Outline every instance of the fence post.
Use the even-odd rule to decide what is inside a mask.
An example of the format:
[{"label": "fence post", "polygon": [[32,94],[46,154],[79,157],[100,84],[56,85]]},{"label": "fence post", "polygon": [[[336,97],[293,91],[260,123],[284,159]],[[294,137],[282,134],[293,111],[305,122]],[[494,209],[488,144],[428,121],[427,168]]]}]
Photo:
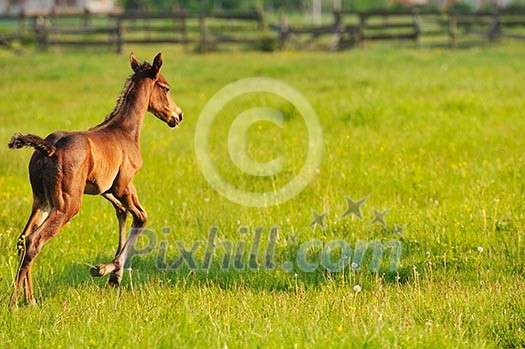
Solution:
[{"label": "fence post", "polygon": [[35,35],[39,49],[43,51],[47,51],[48,47],[48,30],[46,20],[46,18],[42,16],[38,16],[36,17],[35,18]]},{"label": "fence post", "polygon": [[83,24],[85,28],[89,27],[91,24],[91,15],[89,9],[86,7],[83,12]]},{"label": "fence post", "polygon": [[26,22],[25,24],[26,18],[25,11],[21,11],[19,17],[18,34],[17,32],[18,40],[21,42],[23,38],[24,32],[25,34],[25,30]]},{"label": "fence post", "polygon": [[257,13],[259,17],[258,19],[259,25],[259,30],[264,31],[266,28],[265,14],[263,10],[257,10]]},{"label": "fence post", "polygon": [[501,20],[499,15],[497,12],[492,15],[492,19],[491,26],[489,33],[489,41],[493,42],[497,40],[501,34]]},{"label": "fence post", "polygon": [[206,24],[206,15],[202,13],[199,17],[200,35],[200,53],[204,53],[208,52],[208,34]]},{"label": "fence post", "polygon": [[281,12],[280,18],[279,33],[280,46],[280,50],[284,50],[285,47],[289,37],[289,32],[288,19],[285,13]]},{"label": "fence post", "polygon": [[123,20],[121,16],[117,16],[116,34],[117,54],[123,54],[124,50],[124,33]]},{"label": "fence post", "polygon": [[449,44],[450,48],[456,48],[457,46],[456,38],[457,28],[457,18],[455,13],[451,12],[449,12]]},{"label": "fence post", "polygon": [[342,16],[340,10],[335,10],[333,11],[334,21],[333,25],[334,33],[330,47],[330,49],[336,51],[341,50],[342,46],[341,43],[344,31],[344,27],[342,23]]},{"label": "fence post", "polygon": [[361,46],[363,45],[365,38],[364,34],[366,23],[367,16],[363,13],[360,13],[358,14],[359,18],[359,23],[357,28],[357,32],[356,39],[357,43]]},{"label": "fence post", "polygon": [[421,18],[419,12],[419,10],[415,8],[413,13],[414,15],[414,24],[415,40],[417,44],[420,44],[421,26]]},{"label": "fence post", "polygon": [[183,44],[183,48],[185,52],[189,52],[189,40],[187,24],[187,18],[186,13],[181,13],[181,20],[182,32]]},{"label": "fence post", "polygon": [[51,26],[55,26],[58,25],[57,20],[58,19],[56,6],[54,5],[51,9],[49,13],[49,21]]}]

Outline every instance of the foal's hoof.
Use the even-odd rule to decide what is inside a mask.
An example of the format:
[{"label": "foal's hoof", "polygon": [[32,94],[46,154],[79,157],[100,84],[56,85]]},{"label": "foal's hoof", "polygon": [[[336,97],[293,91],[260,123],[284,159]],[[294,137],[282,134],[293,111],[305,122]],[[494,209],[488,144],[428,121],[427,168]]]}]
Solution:
[{"label": "foal's hoof", "polygon": [[92,277],[98,277],[103,276],[109,273],[111,271],[109,270],[108,269],[108,265],[104,264],[99,264],[95,266],[94,266],[90,269],[90,273]]},{"label": "foal's hoof", "polygon": [[112,273],[110,276],[108,281],[109,285],[116,287],[118,287],[120,284],[122,279],[122,275],[120,275],[116,273]]},{"label": "foal's hoof", "polygon": [[[18,309],[19,301],[17,298],[11,298],[10,302],[9,303],[9,310],[15,310],[17,307]],[[27,298],[24,304],[30,306],[36,306],[38,305],[35,299],[33,298]]]},{"label": "foal's hoof", "polygon": [[13,310],[17,308],[18,306],[18,299],[14,299],[12,297],[9,303],[9,310]]}]

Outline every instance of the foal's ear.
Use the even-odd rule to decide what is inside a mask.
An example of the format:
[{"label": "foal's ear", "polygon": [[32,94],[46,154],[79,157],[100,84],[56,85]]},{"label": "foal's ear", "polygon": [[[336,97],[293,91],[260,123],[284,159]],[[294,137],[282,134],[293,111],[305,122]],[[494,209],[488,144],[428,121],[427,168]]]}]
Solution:
[{"label": "foal's ear", "polygon": [[141,65],[141,64],[135,57],[133,52],[131,52],[130,57],[130,61],[131,67],[134,72],[137,72],[139,69]]},{"label": "foal's ear", "polygon": [[156,74],[157,73],[159,72],[163,62],[162,59],[162,55],[163,54],[159,53],[155,56],[152,67]]}]

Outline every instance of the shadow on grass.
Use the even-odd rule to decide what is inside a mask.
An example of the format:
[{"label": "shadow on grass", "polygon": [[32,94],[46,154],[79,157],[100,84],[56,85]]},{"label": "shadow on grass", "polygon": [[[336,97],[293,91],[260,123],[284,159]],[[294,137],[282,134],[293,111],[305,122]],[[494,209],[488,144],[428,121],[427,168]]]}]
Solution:
[{"label": "shadow on grass", "polygon": [[[330,271],[320,266],[311,272],[306,272],[294,266],[289,270],[283,270],[282,264],[271,269],[265,268],[259,264],[257,268],[250,268],[249,262],[245,264],[243,269],[230,267],[226,269],[221,268],[220,263],[214,261],[207,270],[198,269],[192,269],[184,263],[174,270],[158,268],[159,263],[158,256],[154,255],[133,257],[132,267],[125,270],[121,287],[125,288],[138,287],[157,287],[166,288],[175,287],[184,289],[206,287],[214,287],[224,290],[240,290],[249,289],[255,291],[292,292],[303,290],[319,289],[329,284],[343,287],[372,282],[379,277],[384,284],[405,284],[410,282],[413,277],[412,268],[402,267],[393,273],[386,268],[382,268],[377,272],[373,272],[365,268],[361,270],[352,270],[348,268],[335,272]],[[101,288],[108,287],[108,276],[94,278],[89,275],[90,264],[112,260],[109,256],[99,256],[85,263],[70,263],[65,265],[63,270],[51,276],[41,276],[46,279],[40,283],[43,290],[50,296],[65,288],[73,288],[77,289],[89,287]]]}]

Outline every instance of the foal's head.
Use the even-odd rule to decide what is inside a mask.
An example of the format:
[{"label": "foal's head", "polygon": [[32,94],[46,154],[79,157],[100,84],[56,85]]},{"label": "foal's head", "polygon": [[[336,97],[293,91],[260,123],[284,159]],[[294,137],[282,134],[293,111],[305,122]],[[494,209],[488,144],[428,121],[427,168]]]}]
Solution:
[{"label": "foal's head", "polygon": [[169,92],[170,90],[170,85],[160,73],[160,69],[162,65],[162,56],[160,52],[154,59],[153,64],[139,62],[132,53],[130,59],[131,67],[135,73],[136,77],[152,79],[153,83],[153,89],[150,96],[148,104],[148,111],[155,115],[159,119],[165,122],[171,127],[177,126],[183,120],[183,112],[174,102]]}]

